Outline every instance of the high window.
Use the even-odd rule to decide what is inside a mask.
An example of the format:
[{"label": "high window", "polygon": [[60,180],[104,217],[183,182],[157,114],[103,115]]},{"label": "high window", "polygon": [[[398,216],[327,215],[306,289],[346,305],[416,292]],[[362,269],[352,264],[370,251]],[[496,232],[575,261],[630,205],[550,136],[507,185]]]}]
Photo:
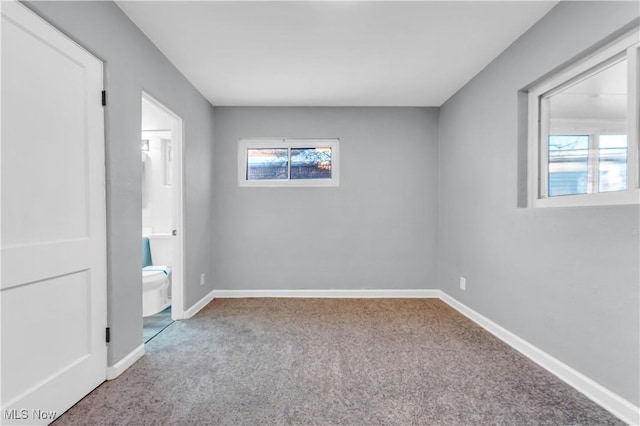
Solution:
[{"label": "high window", "polygon": [[339,162],[338,139],[243,139],[239,141],[238,164],[238,181],[240,186],[339,186]]},{"label": "high window", "polygon": [[640,203],[638,151],[639,115],[639,34],[637,29],[608,45],[581,61],[541,82],[529,91],[529,206],[534,207],[574,206]]}]

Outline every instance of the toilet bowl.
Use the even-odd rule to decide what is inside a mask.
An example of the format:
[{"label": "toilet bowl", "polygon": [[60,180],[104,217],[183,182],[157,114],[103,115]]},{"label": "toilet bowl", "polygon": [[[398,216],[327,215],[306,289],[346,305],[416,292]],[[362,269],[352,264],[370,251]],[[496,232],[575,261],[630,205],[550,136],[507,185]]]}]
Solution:
[{"label": "toilet bowl", "polygon": [[143,317],[153,315],[161,311],[170,306],[171,302],[169,295],[171,280],[171,267],[157,266],[147,266],[143,268],[143,278],[142,282],[143,290]]}]

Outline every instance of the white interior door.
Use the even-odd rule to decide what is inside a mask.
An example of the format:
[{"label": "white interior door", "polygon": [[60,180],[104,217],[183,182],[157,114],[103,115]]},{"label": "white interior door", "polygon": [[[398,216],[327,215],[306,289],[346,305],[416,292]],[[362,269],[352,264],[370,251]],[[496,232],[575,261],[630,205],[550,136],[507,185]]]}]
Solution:
[{"label": "white interior door", "polygon": [[102,63],[19,3],[2,1],[0,5],[2,17],[1,34],[1,256],[0,316],[2,424],[48,424],[106,379],[106,260],[104,126],[101,96],[103,84]]}]

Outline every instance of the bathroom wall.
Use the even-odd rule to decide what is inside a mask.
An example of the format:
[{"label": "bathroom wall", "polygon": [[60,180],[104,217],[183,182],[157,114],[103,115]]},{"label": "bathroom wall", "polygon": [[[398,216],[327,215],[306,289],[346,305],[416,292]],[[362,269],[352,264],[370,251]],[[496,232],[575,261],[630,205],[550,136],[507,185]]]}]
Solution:
[{"label": "bathroom wall", "polygon": [[[215,212],[215,289],[437,289],[437,161],[438,111],[434,108],[268,108],[215,107],[215,160],[214,164]],[[340,187],[289,187],[271,188],[239,187],[237,179],[238,140],[249,137],[338,138],[340,155]]]},{"label": "bathroom wall", "polygon": [[173,228],[173,201],[174,189],[167,175],[167,168],[173,167],[171,156],[168,152],[171,146],[170,132],[142,132],[142,139],[149,141],[149,150],[142,153],[142,235],[171,233]]},{"label": "bathroom wall", "polygon": [[[640,210],[638,205],[536,209],[521,207],[526,178],[522,153],[526,150],[526,96],[517,94],[520,90],[639,18],[638,2],[562,2],[443,105],[440,111],[440,176],[440,288],[483,315],[635,404],[640,402],[639,258],[640,254],[639,224]],[[460,276],[466,277],[466,292],[459,288]]]},{"label": "bathroom wall", "polygon": [[211,106],[112,1],[44,2],[26,2],[26,5],[104,62],[105,84],[108,105],[105,109],[107,196],[108,276],[108,318],[112,338],[108,352],[108,364],[113,365],[136,349],[142,340],[141,243],[142,224],[141,215],[142,208],[140,135],[141,129],[141,97],[144,90],[175,113],[184,119],[185,221],[185,257],[184,308],[189,308],[212,290],[212,280],[200,286],[200,273],[212,277],[212,198],[213,112]]}]

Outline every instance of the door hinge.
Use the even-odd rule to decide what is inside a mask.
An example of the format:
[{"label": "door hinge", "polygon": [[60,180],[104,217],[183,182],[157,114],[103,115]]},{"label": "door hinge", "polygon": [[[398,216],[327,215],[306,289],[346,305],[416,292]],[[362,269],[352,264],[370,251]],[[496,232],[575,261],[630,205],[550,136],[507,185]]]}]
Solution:
[{"label": "door hinge", "polygon": [[106,106],[106,92],[104,89],[101,93],[101,100],[102,106]]},{"label": "door hinge", "polygon": [[106,342],[109,343],[110,343],[110,329],[108,326],[106,329]]}]

